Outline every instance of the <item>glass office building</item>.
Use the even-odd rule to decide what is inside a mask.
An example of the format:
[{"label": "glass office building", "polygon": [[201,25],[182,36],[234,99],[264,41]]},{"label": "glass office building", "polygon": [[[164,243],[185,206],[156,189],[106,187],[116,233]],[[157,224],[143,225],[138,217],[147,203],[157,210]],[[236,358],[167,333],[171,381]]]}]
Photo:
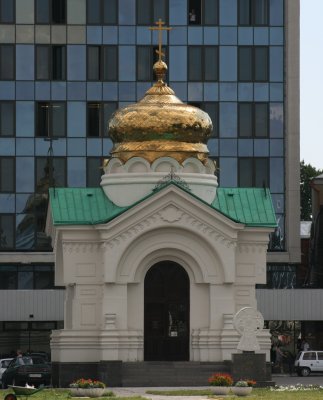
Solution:
[{"label": "glass office building", "polygon": [[[210,154],[217,161],[219,182],[222,187],[251,186],[270,187],[279,227],[271,239],[268,255],[269,271],[293,271],[300,260],[298,180],[299,160],[299,49],[299,0],[0,0],[0,286],[0,297],[10,295],[9,291],[29,290],[46,292],[53,289],[53,257],[51,240],[44,234],[49,186],[85,187],[99,185],[103,159],[109,156],[112,145],[106,123],[115,110],[141,98],[152,83],[152,64],[156,57],[157,33],[147,29],[161,17],[173,30],[162,34],[168,69],[168,82],[181,100],[198,106],[208,112],[213,121],[213,134],[208,143]],[[1,333],[5,332],[8,321],[26,321],[30,329],[33,322],[61,319],[55,309],[51,315],[18,310],[10,316],[1,315]]]}]

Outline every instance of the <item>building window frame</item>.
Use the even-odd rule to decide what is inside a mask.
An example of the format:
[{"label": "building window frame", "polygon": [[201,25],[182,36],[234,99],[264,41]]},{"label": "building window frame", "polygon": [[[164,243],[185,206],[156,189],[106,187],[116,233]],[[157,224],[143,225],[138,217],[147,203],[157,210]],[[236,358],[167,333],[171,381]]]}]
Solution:
[{"label": "building window frame", "polygon": [[[2,252],[11,251],[15,249],[16,237],[16,227],[15,214],[13,213],[1,213],[0,216],[0,252]],[[6,217],[11,217],[12,219],[11,223],[12,233],[12,241],[13,245],[7,247],[3,246],[3,240],[2,233],[3,235],[2,223],[2,219]]]},{"label": "building window frame", "polygon": [[[111,25],[118,25],[118,8],[119,10],[118,1],[116,0],[97,0],[99,11],[98,20],[94,22],[90,21],[88,13],[89,7],[93,0],[86,0],[86,13],[87,25],[102,25],[106,26]],[[106,9],[107,3],[113,1],[115,4],[115,14],[112,22],[106,22],[105,17],[106,13]]]},{"label": "building window frame", "polygon": [[11,0],[11,2],[9,3],[11,7],[12,18],[8,20],[4,19],[3,14],[3,6],[5,3],[6,5],[5,0],[0,0],[0,24],[14,24],[15,22],[16,9],[15,2],[16,4],[15,0]]},{"label": "building window frame", "polygon": [[[51,24],[56,25],[62,25],[66,24],[67,20],[67,1],[65,0],[35,0],[34,6],[35,14],[35,23],[39,25],[47,25]],[[47,13],[45,20],[41,20],[38,16],[38,12],[37,11],[41,8],[39,7],[44,6],[44,4],[48,5],[48,9],[46,15]],[[54,10],[55,6],[58,7],[58,4],[63,8],[60,13],[62,14],[58,19],[56,15],[55,15],[57,11]]]},{"label": "building window frame", "polygon": [[[241,187],[269,187],[270,177],[270,172],[269,157],[240,157],[239,156],[237,166],[238,164],[238,174],[237,172],[238,180],[238,186]],[[242,181],[242,177],[240,171],[245,170],[245,166],[241,165],[245,161],[249,161],[251,169],[250,174],[251,174],[249,178],[250,180],[250,185],[245,185],[240,181]],[[260,161],[264,161],[266,165],[266,175],[265,180],[264,180],[257,185],[257,173],[259,170],[258,159],[260,163]]]},{"label": "building window frame", "polygon": [[[12,44],[0,44],[0,80],[7,81],[15,80],[16,61],[15,50],[15,46]],[[7,48],[11,49],[11,53],[9,62],[11,66],[8,70],[4,71],[4,65],[8,65],[8,57],[6,56],[2,56],[2,53],[5,48]]]},{"label": "building window frame", "polygon": [[[106,126],[106,121],[107,123],[111,116],[118,108],[118,102],[96,102],[90,101],[92,102],[87,102],[87,138],[105,138],[109,136],[108,131],[108,126]],[[91,134],[91,128],[93,125],[90,120],[91,120],[91,108],[98,108],[98,122],[94,121],[94,125],[97,125],[97,134]],[[105,106],[109,105],[115,110],[110,113],[108,118],[105,118]],[[95,116],[92,118],[96,118]]]},{"label": "building window frame", "polygon": [[[50,80],[55,81],[66,81],[66,45],[52,45],[40,44],[36,45],[35,58],[35,80],[42,80],[46,81]],[[47,77],[39,77],[39,69],[38,67],[39,63],[43,63],[44,59],[42,55],[37,52],[41,49],[48,49],[47,60]],[[61,49],[61,63],[60,67],[61,71],[61,74],[55,73],[55,64],[58,62],[56,52],[57,49]]]},{"label": "building window frame", "polygon": [[[259,8],[259,0],[238,0],[238,25],[241,26],[268,26],[269,22],[270,4],[268,0],[261,0],[264,2],[265,6],[266,14],[263,23],[259,22],[257,22],[256,9],[258,5]],[[243,17],[242,18],[243,2],[244,4],[245,2],[249,9],[249,13],[248,11],[247,16],[248,21],[244,22],[242,21]]]},{"label": "building window frame", "polygon": [[148,10],[149,16],[149,21],[145,22],[140,21],[138,16],[140,15],[139,5],[139,1],[137,0],[136,1],[136,25],[141,26],[154,26],[158,19],[161,18],[166,25],[168,25],[169,17],[169,11],[168,2],[166,1],[163,2],[164,6],[164,9],[165,17],[159,15],[154,17],[155,12],[154,7],[154,0],[148,0],[146,4],[146,7],[150,9]]},{"label": "building window frame", "polygon": [[[269,102],[238,102],[238,134],[239,138],[269,138]],[[249,135],[241,135],[242,127],[241,118],[245,111],[241,109],[245,105],[250,107],[250,125],[251,127]],[[265,106],[266,113],[265,124],[265,129],[264,134],[257,134],[257,128],[258,106]]]},{"label": "building window frame", "polygon": [[[154,79],[154,75],[153,66],[158,59],[158,54],[157,56],[156,50],[158,50],[158,46],[146,45],[139,45],[137,46],[136,47],[136,80],[140,82],[152,82]],[[141,77],[139,71],[140,70],[139,66],[140,58],[139,54],[141,50],[147,50],[148,58],[148,60],[142,63],[147,69],[149,76]],[[168,65],[168,46],[163,46],[162,51],[165,55],[164,60]]]},{"label": "building window frame", "polygon": [[[40,263],[29,265],[25,265],[6,263],[0,263],[0,278],[6,267],[10,267],[12,275],[14,279],[14,287],[6,288],[3,287],[1,290],[49,290],[55,288],[54,279],[54,264],[44,264]],[[31,273],[32,279],[32,287],[27,288],[19,287],[19,275],[25,272]],[[38,272],[48,272],[50,284],[46,287],[39,287],[39,282],[37,282],[37,274]],[[45,271],[41,271],[42,268]],[[45,269],[47,266],[47,271]]]},{"label": "building window frame", "polygon": [[92,184],[91,181],[95,179],[91,176],[93,170],[90,167],[91,160],[92,161],[99,161],[100,167],[99,166],[100,178],[104,173],[103,169],[104,157],[87,157],[86,162],[86,186],[89,187],[98,187],[97,183],[101,183],[99,182],[94,183],[96,184]]},{"label": "building window frame", "polygon": [[[48,163],[48,167],[49,169],[48,173],[49,185],[50,187],[52,182],[53,187],[56,187],[55,179],[55,160],[59,161],[63,161],[63,176],[61,180],[63,187],[67,187],[67,158],[64,156],[57,156],[53,157],[47,156],[35,156],[35,169],[34,173],[35,189],[35,195],[44,193],[47,194],[47,191],[39,190],[37,186],[41,175],[39,169],[39,165],[38,161],[45,161],[45,165],[44,170],[46,167],[46,163]],[[35,215],[35,210],[33,210],[33,211]]]},{"label": "building window frame", "polygon": [[[15,157],[5,156],[1,156],[0,159],[0,194],[9,193],[15,193],[16,183],[16,172]],[[8,175],[6,172],[7,168],[3,168],[2,163],[2,162],[6,160],[7,160],[11,161],[12,171],[12,181],[10,185],[12,188],[8,190],[5,190],[2,180],[2,171],[3,169],[7,177]]]},{"label": "building window frame", "polygon": [[[0,101],[0,138],[9,137],[13,137],[15,136],[16,126],[16,112],[15,103],[14,101],[2,100],[4,101]],[[11,121],[12,125],[12,134],[6,134],[2,133],[2,122],[4,115],[8,116],[8,112],[5,110],[3,110],[4,105],[8,105],[12,106],[12,111],[11,115],[12,115]]]},{"label": "building window frame", "polygon": [[[188,22],[187,22],[189,26],[198,26],[202,25],[207,26],[219,26],[219,0],[193,0],[188,0],[187,8],[188,12]],[[209,14],[206,3],[209,1],[213,4],[216,10],[216,14],[215,21],[211,23],[207,21],[207,17]],[[193,15],[195,15],[195,19],[192,20]],[[194,14],[191,12],[197,10]]]},{"label": "building window frame", "polygon": [[[238,82],[269,82],[269,66],[270,62],[269,57],[269,46],[238,46]],[[243,61],[246,61],[244,56],[242,54],[242,50],[250,50],[250,58],[248,61],[250,64],[250,79],[246,79],[242,77],[243,73],[242,74]],[[257,65],[257,59],[260,54],[256,54],[262,50],[265,50],[266,58],[266,65],[265,76],[261,79],[257,78],[257,75],[261,69],[262,72],[264,69]]]},{"label": "building window frame", "polygon": [[[188,82],[219,82],[219,46],[208,45],[204,46],[200,45],[193,45],[188,47],[187,55],[188,77]],[[194,49],[198,49],[201,51],[201,55],[200,59],[201,61],[201,73],[199,77],[195,79],[191,77],[192,70],[192,65],[190,61],[190,52]],[[207,80],[206,75],[207,75],[206,68],[209,64],[206,60],[206,53],[209,48],[215,50],[216,62],[211,64],[216,66],[215,77]]]},{"label": "building window frame", "polygon": [[[67,109],[65,101],[37,101],[36,104],[36,110],[35,115],[36,119],[35,124],[35,137],[44,137],[42,138],[51,137],[66,137],[67,125]],[[55,108],[63,106],[64,110],[63,109],[64,115],[64,119],[62,124],[64,132],[61,134],[53,134],[54,128],[54,121],[56,120],[56,116],[54,114]],[[41,108],[47,109],[47,113],[41,114],[40,111]],[[41,116],[44,120],[42,121],[40,120]],[[41,133],[44,132],[44,134]]]},{"label": "building window frame", "polygon": [[[88,45],[87,48],[87,58],[86,62],[87,70],[87,81],[96,81],[113,82],[118,81],[118,46],[114,45]],[[105,61],[106,52],[110,50],[116,53],[110,59],[115,63],[114,67],[115,73],[111,76],[107,76],[106,72],[110,71],[109,70],[109,60]],[[96,64],[94,67],[91,65],[95,56],[90,53],[96,49],[97,51]],[[92,72],[90,73],[91,70],[94,70],[94,75],[96,76],[91,76]]]}]

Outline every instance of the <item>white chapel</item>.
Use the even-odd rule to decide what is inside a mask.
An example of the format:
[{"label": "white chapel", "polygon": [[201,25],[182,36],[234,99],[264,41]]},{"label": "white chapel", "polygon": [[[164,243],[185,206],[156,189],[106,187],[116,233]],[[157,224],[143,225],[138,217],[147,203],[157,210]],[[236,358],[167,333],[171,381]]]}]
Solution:
[{"label": "white chapel", "polygon": [[[124,366],[168,362],[225,365],[237,351],[240,336],[233,326],[233,316],[243,307],[257,308],[254,285],[266,283],[266,253],[270,234],[276,225],[276,221],[269,190],[265,188],[218,188],[216,164],[208,157],[207,142],[212,130],[212,123],[207,113],[195,107],[182,103],[164,81],[167,67],[160,57],[154,66],[156,81],[141,101],[117,111],[109,122],[109,134],[114,143],[110,158],[105,161],[100,188],[51,188],[47,228],[53,239],[56,285],[66,287],[64,329],[53,331],[51,339],[54,384],[64,386],[74,379],[89,376],[124,385]],[[266,329],[258,329],[259,353],[265,353],[269,362],[270,336]]]}]

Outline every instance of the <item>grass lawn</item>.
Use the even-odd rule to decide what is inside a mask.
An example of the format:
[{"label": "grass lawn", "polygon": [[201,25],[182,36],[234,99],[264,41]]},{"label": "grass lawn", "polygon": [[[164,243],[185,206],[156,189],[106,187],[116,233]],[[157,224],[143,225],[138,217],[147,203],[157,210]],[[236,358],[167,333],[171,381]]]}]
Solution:
[{"label": "grass lawn", "polygon": [[[45,389],[33,395],[27,397],[27,399],[34,400],[73,400],[74,398],[70,396],[69,390],[57,389],[59,390],[51,389]],[[128,397],[115,397],[112,392],[108,392],[105,396],[95,399],[110,400],[148,400],[140,396]],[[7,393],[12,393],[12,390],[0,390],[0,400],[3,400]],[[25,399],[25,397],[18,396],[17,399]]]},{"label": "grass lawn", "polygon": [[323,399],[323,390],[281,391],[272,391],[268,388],[254,388],[250,396],[244,397],[238,397],[233,395],[223,396],[216,395],[212,395],[212,390],[173,390],[169,391],[155,390],[150,390],[145,393],[150,394],[170,396],[200,396],[205,395],[211,399],[218,400],[225,400],[242,399],[253,400],[257,399],[270,400],[314,400]]},{"label": "grass lawn", "polygon": [[[267,400],[322,400],[323,396],[323,390],[281,391],[272,391],[269,389],[260,389],[254,388],[251,395],[241,398],[241,399],[252,400],[260,399]],[[216,400],[241,400],[239,397],[232,395],[225,396],[213,395],[211,390],[173,390],[169,391],[157,390],[150,390],[145,393],[150,394],[169,396],[205,396],[205,399]],[[31,396],[31,400],[74,400],[70,395],[69,390],[57,389],[46,389]],[[144,397],[139,396],[127,397],[116,397],[109,391],[106,396],[96,399],[107,400],[148,400]],[[3,400],[7,393],[11,392],[11,390],[0,390],[0,400]],[[18,397],[18,400],[23,398]]]}]

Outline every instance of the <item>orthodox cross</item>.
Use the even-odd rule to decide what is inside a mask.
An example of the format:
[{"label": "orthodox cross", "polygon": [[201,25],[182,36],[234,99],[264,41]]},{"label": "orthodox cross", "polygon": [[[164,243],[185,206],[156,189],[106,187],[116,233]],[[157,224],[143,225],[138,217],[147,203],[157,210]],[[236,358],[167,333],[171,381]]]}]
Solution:
[{"label": "orthodox cross", "polygon": [[164,27],[162,26],[166,23],[160,19],[156,22],[157,26],[158,27],[149,27],[150,30],[157,30],[158,32],[158,50],[156,50],[156,52],[159,56],[159,61],[162,61],[162,56],[166,56],[165,55],[162,51],[162,31],[168,31],[172,29],[173,28],[168,27]]}]

